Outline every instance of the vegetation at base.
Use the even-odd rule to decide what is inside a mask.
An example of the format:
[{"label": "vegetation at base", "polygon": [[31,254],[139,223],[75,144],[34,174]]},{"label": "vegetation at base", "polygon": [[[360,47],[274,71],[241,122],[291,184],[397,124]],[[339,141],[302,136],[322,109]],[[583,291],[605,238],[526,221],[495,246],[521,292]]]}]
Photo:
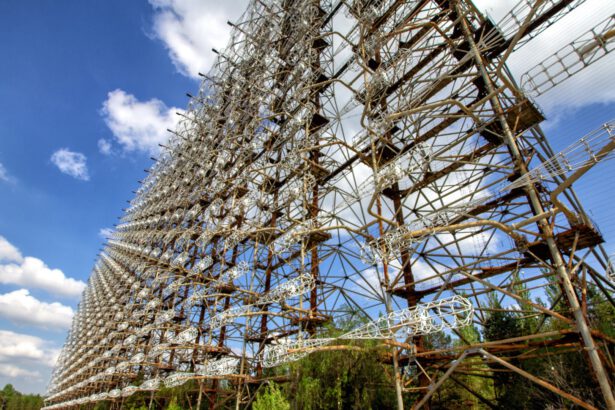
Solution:
[{"label": "vegetation at base", "polygon": [[253,410],[290,410],[290,404],[284,396],[278,385],[272,382],[266,385],[264,390],[258,393],[252,407]]},{"label": "vegetation at base", "polygon": [[[265,370],[265,374],[277,382],[249,386],[253,400],[247,407],[256,410],[395,409],[396,402],[390,349],[374,341],[337,341],[336,346],[346,345],[344,350],[330,350],[314,353],[297,362]],[[481,356],[476,355],[467,357],[430,399],[431,410],[508,409],[545,409],[576,408],[573,404],[498,364],[488,362]],[[515,338],[565,329],[562,322],[540,314],[528,303],[521,303],[513,309],[503,306],[503,300],[491,294],[484,303],[485,325],[480,333],[474,325],[457,330],[454,338],[448,333],[436,333],[423,338],[424,349],[438,350],[444,355],[449,354],[452,360],[458,356],[462,345]],[[600,391],[579,342],[579,334],[569,333],[560,337],[572,347],[563,353],[543,343],[535,343],[526,349],[527,357],[520,361],[518,350],[512,349],[508,354],[504,348],[497,353],[509,363],[542,379],[598,408],[602,402]],[[164,388],[154,393],[141,392],[122,400],[121,408],[129,410],[161,409],[209,409],[212,404],[208,395],[204,392],[198,407],[198,383],[193,380],[179,387],[171,389]],[[587,286],[587,317],[593,327],[608,337],[615,338],[615,308],[592,286]],[[569,312],[556,282],[547,287],[546,302],[538,300],[532,302],[569,316]],[[213,398],[217,409],[235,409],[236,390],[230,381],[218,381],[217,387],[228,392]],[[326,329],[321,337],[334,337],[365,322],[356,312],[351,312],[350,319],[337,322]],[[412,386],[416,386],[420,368],[404,362],[401,370],[406,377],[416,377]],[[527,291],[517,275],[514,288],[510,290],[527,299]],[[405,408],[410,408],[418,395],[404,393]],[[93,407],[98,410],[111,409],[110,402],[102,402]],[[212,384],[203,384],[204,391],[210,391]],[[609,351],[609,357],[615,357],[615,351]],[[439,378],[446,368],[434,377]],[[31,407],[4,407],[8,409]]]},{"label": "vegetation at base", "polygon": [[7,384],[0,392],[0,410],[39,410],[43,405],[43,397],[39,395],[27,394],[23,394],[16,390],[11,384]]},{"label": "vegetation at base", "polygon": [[[392,381],[392,366],[384,363],[390,360],[390,349],[384,348],[375,341],[339,341],[334,344],[345,349],[316,352],[299,361],[267,370],[266,374],[273,378],[289,380],[282,384],[269,383],[255,392],[257,396],[251,408],[255,410],[274,409],[286,410],[295,409],[309,410],[324,409],[387,409],[396,407],[396,399],[394,385]],[[321,337],[335,337],[366,322],[366,319],[353,312],[348,319],[339,321],[325,330]]]},{"label": "vegetation at base", "polygon": [[[466,365],[463,371],[457,372],[437,391],[431,401],[432,409],[542,409],[578,408],[569,401],[535,384],[528,379],[497,364],[491,363],[487,366],[480,357],[476,356],[463,361]],[[600,409],[603,402],[601,393],[579,342],[579,334],[569,333],[561,336],[562,340],[570,343],[572,347],[564,352],[539,343],[527,348],[527,357],[520,361],[518,351],[513,350],[508,354],[503,350],[498,355],[509,363],[550,383],[560,389],[581,399]],[[461,337],[468,341],[485,342],[515,338],[560,330],[567,328],[562,322],[540,314],[526,302],[522,302],[513,310],[504,308],[495,294],[490,294],[486,306],[486,319],[482,334],[472,327],[468,327],[459,332]],[[615,307],[592,285],[587,286],[587,316],[591,326],[612,339],[615,335]],[[547,302],[536,299],[535,303],[569,316],[569,309],[554,278],[551,277],[547,290]],[[450,337],[439,335],[430,335],[427,339],[434,347],[445,350],[455,346]],[[513,291],[528,301],[530,296],[516,273]],[[615,351],[610,351],[609,356],[614,357]]]},{"label": "vegetation at base", "polygon": [[[289,381],[279,386],[280,395],[276,395],[282,405],[289,403],[291,409],[395,409],[396,403],[391,364],[385,364],[389,349],[378,348],[374,342],[365,341],[353,345],[364,349],[360,351],[349,350],[329,351],[312,354],[298,362],[274,370],[273,375],[287,375]],[[469,356],[430,399],[431,410],[504,409],[545,409],[576,408],[572,403],[497,364],[489,363],[481,356]],[[471,343],[481,343],[561,330],[565,327],[561,321],[539,314],[531,304],[539,304],[569,317],[569,309],[553,276],[547,290],[547,301],[520,302],[514,309],[502,306],[502,300],[491,293],[485,304],[485,325],[480,333],[474,325],[459,329],[455,339],[446,333],[431,334],[423,339],[424,347],[450,352],[452,358],[459,354],[457,347]],[[570,341],[572,347],[563,353],[547,344],[537,343],[527,348],[528,358],[521,360],[517,351],[497,353],[510,363],[599,408],[603,402],[599,387],[592,374],[576,333],[561,336],[564,342]],[[591,326],[611,338],[615,338],[615,307],[590,284],[587,289],[587,316]],[[529,301],[529,293],[516,272],[512,291]],[[356,327],[357,322],[336,323],[336,329],[329,330],[332,336],[346,328]],[[411,365],[402,369],[407,376],[418,375],[419,369]],[[411,404],[418,396],[404,394],[405,408],[411,408]],[[615,357],[615,351],[609,351],[609,357]]]}]

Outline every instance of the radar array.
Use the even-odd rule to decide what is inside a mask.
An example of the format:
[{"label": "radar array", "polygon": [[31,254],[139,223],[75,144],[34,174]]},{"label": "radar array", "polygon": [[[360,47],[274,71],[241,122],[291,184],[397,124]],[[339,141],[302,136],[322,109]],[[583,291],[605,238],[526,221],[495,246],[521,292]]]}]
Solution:
[{"label": "radar array", "polygon": [[[602,248],[603,237],[575,197],[570,185],[596,164],[614,156],[615,123],[607,123],[559,154],[553,153],[539,125],[545,118],[532,99],[604,57],[615,47],[613,15],[523,76],[519,87],[505,66],[509,56],[584,2],[579,0],[523,0],[496,24],[465,0],[254,0],[232,29],[231,39],[188,106],[96,263],[49,385],[46,409],[74,408],[107,400],[120,407],[126,397],[196,381],[198,398],[234,398],[238,409],[253,400],[253,387],[268,382],[269,370],[327,349],[355,348],[348,341],[368,339],[387,347],[400,409],[410,393],[420,408],[455,371],[489,374],[495,363],[584,408],[595,408],[585,400],[514,365],[535,350],[548,350],[550,355],[567,354],[572,348],[583,352],[607,408],[615,408],[612,387],[614,341],[593,328],[587,317],[586,287],[593,286],[611,303],[615,287],[613,261]],[[497,300],[503,311],[557,321],[557,332],[540,328],[522,337],[480,343],[465,339],[460,329],[471,325],[482,331],[489,316],[488,298]],[[324,326],[359,312],[368,322],[335,338],[325,333]],[[440,332],[455,338],[455,346],[444,352],[429,346],[425,337]],[[565,309],[535,302],[554,282]]]}]

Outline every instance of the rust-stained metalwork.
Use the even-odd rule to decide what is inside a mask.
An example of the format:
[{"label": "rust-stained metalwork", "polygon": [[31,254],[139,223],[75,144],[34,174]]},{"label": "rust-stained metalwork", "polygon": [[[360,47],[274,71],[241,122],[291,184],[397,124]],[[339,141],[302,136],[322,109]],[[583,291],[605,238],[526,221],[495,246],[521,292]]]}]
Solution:
[{"label": "rust-stained metalwork", "polygon": [[[612,387],[613,365],[605,354],[615,341],[593,328],[587,318],[587,287],[592,286],[612,305],[613,263],[600,246],[604,239],[570,191],[572,182],[600,161],[611,157],[615,142],[613,123],[605,124],[566,151],[554,155],[539,127],[544,115],[526,93],[542,93],[608,53],[614,44],[612,16],[524,77],[520,89],[505,68],[507,58],[519,47],[531,47],[531,40],[583,2],[578,0],[522,0],[499,23],[488,20],[467,0],[254,0],[232,31],[231,40],[201,84],[164,150],[146,177],[95,266],[50,384],[47,408],[69,408],[107,400],[121,406],[124,397],[198,380],[193,402],[245,406],[253,400],[253,386],[269,379],[264,369],[304,357],[312,351],[359,348],[334,343],[321,331],[325,323],[360,312],[373,321],[346,334],[379,341],[388,353],[400,409],[405,395],[414,395],[416,407],[428,406],[431,395],[449,379],[488,405],[490,400],[463,383],[455,374],[490,374],[494,363],[579,406],[593,409],[591,404],[509,361],[582,351],[601,390],[604,408],[615,409]],[[479,342],[467,341],[458,327],[470,321],[481,332],[493,311],[541,319],[534,334]],[[432,323],[420,306],[442,306],[449,300],[464,301],[471,310],[466,322],[458,320],[459,310]],[[448,332],[455,340],[454,347],[440,350],[425,343],[426,328]],[[534,302],[548,286],[556,286],[563,308]],[[558,325],[544,330],[547,319]]]}]

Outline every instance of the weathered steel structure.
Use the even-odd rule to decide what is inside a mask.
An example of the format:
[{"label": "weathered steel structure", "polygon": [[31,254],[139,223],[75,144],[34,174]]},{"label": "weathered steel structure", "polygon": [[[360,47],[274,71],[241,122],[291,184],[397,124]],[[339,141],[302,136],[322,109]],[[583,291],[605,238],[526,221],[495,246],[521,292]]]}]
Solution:
[{"label": "weathered steel structure", "polygon": [[[46,408],[73,408],[106,400],[117,404],[136,392],[181,385],[188,380],[198,380],[198,399],[240,407],[250,405],[252,387],[268,379],[265,369],[299,359],[334,342],[320,334],[324,323],[358,312],[375,320],[337,340],[375,338],[388,346],[398,398],[414,394],[416,407],[428,406],[430,396],[456,372],[489,374],[497,364],[582,407],[595,408],[585,400],[512,364],[537,355],[558,355],[581,350],[602,393],[602,406],[613,410],[613,340],[593,328],[587,314],[586,287],[592,286],[613,304],[613,266],[600,246],[604,238],[583,210],[569,186],[589,168],[612,153],[615,124],[607,124],[569,149],[555,156],[539,126],[545,118],[532,99],[605,55],[615,46],[615,18],[611,16],[516,82],[505,66],[508,57],[580,4],[582,0],[521,0],[501,22],[489,21],[468,0],[253,0],[239,22],[232,24],[232,36],[182,117],[96,263],[53,377]],[[490,312],[487,298],[497,299],[503,311],[558,322],[557,330],[538,329],[525,336],[479,343],[464,339],[458,328],[471,322],[480,332]],[[425,344],[425,334],[444,331],[456,339],[455,347],[442,352]],[[566,309],[534,302],[553,283]]]}]

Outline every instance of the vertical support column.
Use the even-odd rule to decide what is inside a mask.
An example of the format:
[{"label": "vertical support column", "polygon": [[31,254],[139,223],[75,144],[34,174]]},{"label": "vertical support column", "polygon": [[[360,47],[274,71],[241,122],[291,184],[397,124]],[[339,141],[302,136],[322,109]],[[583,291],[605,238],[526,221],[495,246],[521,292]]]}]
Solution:
[{"label": "vertical support column", "polygon": [[[272,267],[274,258],[274,253],[269,247],[267,250],[267,261],[265,273],[265,280],[263,292],[269,292],[271,285],[271,276],[273,271]],[[258,335],[263,341],[266,339],[267,325],[267,321],[268,317],[266,313],[261,316],[261,321]],[[273,211],[270,227],[275,228],[277,221],[277,211]],[[259,363],[256,370],[259,377],[262,375],[262,367],[260,363]],[[276,190],[273,197],[274,204],[278,204],[278,194]],[[263,311],[267,311],[269,306],[265,305],[262,308]]]},{"label": "vertical support column", "polygon": [[[319,189],[318,182],[315,182],[312,188],[311,196],[311,202],[309,205],[309,216],[311,220],[315,222],[319,214]],[[313,246],[310,253],[310,273],[316,282],[319,277],[319,265],[320,263],[318,251],[318,246]],[[314,54],[310,66],[313,71],[312,78],[317,78],[316,74],[321,68],[320,56],[323,49],[317,48],[316,43],[312,43],[312,49]],[[310,160],[316,168],[319,164],[320,158],[319,146],[319,140],[315,140],[316,147],[309,152]],[[310,312],[313,313],[317,311],[317,285],[310,291]],[[320,90],[317,90],[312,97],[312,102],[315,108],[313,115],[318,115],[321,110]],[[307,329],[312,335],[315,331],[314,322],[308,320],[307,325]],[[320,10],[320,0],[313,0],[312,5],[315,10]],[[320,22],[318,14],[312,16],[314,23],[320,27]],[[308,128],[308,140],[311,140],[312,124]],[[313,131],[318,134],[318,129]]]},{"label": "vertical support column", "polygon": [[[547,244],[555,270],[561,280],[562,287],[570,305],[575,321],[593,370],[600,386],[606,405],[608,409],[615,409],[615,399],[607,375],[591,333],[590,329],[584,316],[561,254],[554,239],[553,232],[547,220],[541,219],[538,223]],[[463,13],[459,9],[459,0],[455,4],[459,11],[461,28],[468,43],[481,75],[491,96],[490,101],[503,131],[503,135],[517,169],[524,175],[527,171],[523,159],[505,116],[492,80],[488,73]],[[524,188],[534,212],[539,214],[544,212],[543,206],[533,185],[526,185]]]}]

